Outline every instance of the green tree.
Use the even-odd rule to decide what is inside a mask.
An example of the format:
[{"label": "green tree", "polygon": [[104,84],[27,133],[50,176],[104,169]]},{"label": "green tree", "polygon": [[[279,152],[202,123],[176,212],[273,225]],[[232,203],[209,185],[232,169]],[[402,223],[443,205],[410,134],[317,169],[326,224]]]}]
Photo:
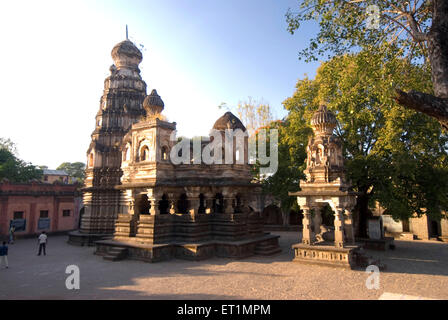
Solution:
[{"label": "green tree", "polygon": [[[256,176],[262,184],[263,192],[273,196],[279,202],[283,217],[283,221],[286,221],[289,213],[291,209],[298,207],[297,203],[295,198],[289,196],[288,193],[294,191],[298,191],[299,181],[305,177],[303,174],[304,166],[304,161],[306,158],[305,147],[296,147],[289,138],[291,129],[289,121],[273,121],[267,126],[262,128],[267,129],[267,145],[269,145],[270,130],[274,129],[278,130],[278,168],[275,174],[260,179],[258,174],[260,165],[258,162],[254,168]],[[296,131],[294,137],[300,140],[302,146],[306,143],[309,128],[304,126],[306,133]]]},{"label": "green tree", "polygon": [[80,162],[76,162],[72,163],[68,162],[64,162],[59,167],[58,165],[57,170],[64,170],[70,176],[74,178],[80,183],[82,184],[84,180],[85,176],[85,169],[86,165],[84,163]]},{"label": "green tree", "polygon": [[0,138],[0,149],[5,149],[12,153],[13,154],[17,155],[17,148],[14,142],[12,141],[8,138]]},{"label": "green tree", "polygon": [[0,138],[0,180],[7,179],[12,182],[27,182],[36,179],[40,180],[42,177],[42,170],[31,164],[25,162],[16,157],[17,150],[15,144],[11,140],[7,139]]},{"label": "green tree", "polygon": [[285,108],[289,111],[288,120],[290,124],[289,140],[297,146],[304,147],[296,132],[303,132],[304,126],[308,126],[311,117],[321,101],[326,101],[329,109],[335,111],[339,124],[334,132],[341,138],[345,152],[347,173],[355,190],[361,194],[357,199],[356,210],[361,234],[365,232],[365,219],[371,214],[369,209],[377,200],[395,218],[409,218],[414,212],[420,215],[425,212],[434,217],[440,217],[441,210],[448,209],[448,161],[447,157],[448,139],[435,120],[425,115],[402,107],[392,97],[395,83],[408,90],[431,90],[430,72],[423,66],[413,65],[406,59],[397,58],[390,49],[374,53],[366,51],[336,57],[320,66],[314,81],[307,78],[298,81],[295,94],[284,102]]},{"label": "green tree", "polygon": [[339,55],[356,50],[366,50],[375,51],[391,44],[401,49],[393,52],[399,57],[407,56],[414,64],[420,64],[424,60],[431,72],[433,91],[419,91],[413,90],[405,92],[403,87],[396,86],[396,92],[389,92],[401,105],[427,114],[437,119],[444,128],[448,130],[448,1],[444,0],[330,0],[303,0],[299,5],[299,11],[288,10],[287,14],[288,30],[292,33],[299,29],[302,23],[310,21],[317,21],[319,28],[318,34],[312,38],[308,47],[300,52],[300,56],[308,60],[315,60],[326,53],[330,56]]}]

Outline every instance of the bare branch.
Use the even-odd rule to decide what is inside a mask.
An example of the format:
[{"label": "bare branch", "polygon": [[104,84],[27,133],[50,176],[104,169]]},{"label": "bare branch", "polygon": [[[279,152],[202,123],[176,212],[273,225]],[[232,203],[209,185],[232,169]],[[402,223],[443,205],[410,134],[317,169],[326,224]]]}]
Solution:
[{"label": "bare branch", "polygon": [[403,24],[394,18],[391,17],[387,15],[383,14],[382,16],[388,19],[397,24],[403,28],[405,30],[412,36],[412,32]]},{"label": "bare branch", "polygon": [[421,30],[419,25],[415,19],[413,15],[408,13],[406,15],[408,22],[409,25],[412,31],[411,35],[413,36],[414,40],[420,42],[425,41],[428,39],[428,35],[427,34],[420,31]]}]

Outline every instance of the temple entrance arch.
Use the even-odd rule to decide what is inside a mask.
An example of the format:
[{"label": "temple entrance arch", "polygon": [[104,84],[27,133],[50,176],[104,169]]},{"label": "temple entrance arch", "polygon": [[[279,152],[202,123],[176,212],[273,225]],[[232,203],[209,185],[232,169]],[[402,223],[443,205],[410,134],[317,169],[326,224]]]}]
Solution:
[{"label": "temple entrance arch", "polygon": [[144,193],[137,195],[135,201],[135,213],[139,215],[142,214],[147,214],[151,213],[149,211],[151,207],[147,194],[142,194]]},{"label": "temple entrance arch", "polygon": [[436,238],[440,236],[441,234],[439,230],[440,230],[440,226],[438,222],[434,220],[430,220],[429,229],[430,237],[432,238]]},{"label": "temple entrance arch", "polygon": [[325,227],[330,227],[334,225],[334,217],[335,213],[332,209],[329,204],[326,204],[320,208],[320,211],[322,219],[322,225],[327,226]]},{"label": "temple entrance arch", "polygon": [[182,194],[181,194],[178,201],[177,202],[177,207],[178,213],[185,214],[188,212],[188,199],[186,194],[184,193]]},{"label": "temple entrance arch", "polygon": [[168,214],[169,212],[169,202],[168,198],[166,194],[163,194],[162,198],[159,202],[159,210],[160,214]]},{"label": "temple entrance arch", "polygon": [[217,213],[223,213],[224,211],[224,199],[222,194],[221,193],[217,193],[214,198],[213,201],[214,212]]},{"label": "temple entrance arch", "polygon": [[202,214],[205,213],[206,207],[205,198],[204,194],[201,193],[199,196],[199,204],[198,213]]}]

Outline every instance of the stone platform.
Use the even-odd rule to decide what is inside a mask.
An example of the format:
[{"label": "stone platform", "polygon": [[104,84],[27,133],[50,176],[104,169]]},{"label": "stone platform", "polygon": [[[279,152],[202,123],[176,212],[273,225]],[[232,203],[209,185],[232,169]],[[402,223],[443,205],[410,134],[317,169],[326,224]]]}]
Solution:
[{"label": "stone platform", "polygon": [[295,257],[292,262],[294,262],[340,267],[354,269],[358,266],[357,256],[361,247],[357,244],[353,245],[346,245],[342,248],[335,247],[333,242],[324,242],[311,245],[299,243],[292,246]]},{"label": "stone platform", "polygon": [[101,240],[112,238],[114,236],[111,234],[92,234],[82,233],[77,230],[75,231],[69,232],[68,237],[68,241],[66,242],[72,245],[83,246],[95,246],[95,242]]},{"label": "stone platform", "polygon": [[[265,234],[258,237],[246,240],[232,241],[213,240],[195,243],[178,242],[174,242],[158,244],[143,244],[131,241],[103,240],[95,242],[96,248],[95,254],[106,257],[109,257],[112,261],[111,253],[120,251],[121,259],[128,259],[139,260],[147,262],[156,262],[168,260],[175,258],[198,261],[210,258],[214,256],[228,258],[240,259],[255,255],[272,255],[281,252],[278,241],[279,236],[275,235]],[[118,247],[127,250],[117,250]]]}]

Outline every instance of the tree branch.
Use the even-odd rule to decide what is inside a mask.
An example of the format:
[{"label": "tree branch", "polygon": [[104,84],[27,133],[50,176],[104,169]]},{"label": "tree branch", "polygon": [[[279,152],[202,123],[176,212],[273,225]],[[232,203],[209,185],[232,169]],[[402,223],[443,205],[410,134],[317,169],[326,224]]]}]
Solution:
[{"label": "tree branch", "polygon": [[420,42],[425,41],[428,39],[428,35],[425,33],[420,31],[420,29],[419,25],[412,14],[408,13],[406,13],[406,16],[410,27],[412,31],[411,35],[413,36],[414,40]]},{"label": "tree branch", "polygon": [[445,130],[448,130],[448,99],[439,98],[429,94],[419,92],[412,90],[407,93],[397,89],[397,95],[394,99],[401,105],[407,108],[415,110],[426,114],[437,119]]}]

